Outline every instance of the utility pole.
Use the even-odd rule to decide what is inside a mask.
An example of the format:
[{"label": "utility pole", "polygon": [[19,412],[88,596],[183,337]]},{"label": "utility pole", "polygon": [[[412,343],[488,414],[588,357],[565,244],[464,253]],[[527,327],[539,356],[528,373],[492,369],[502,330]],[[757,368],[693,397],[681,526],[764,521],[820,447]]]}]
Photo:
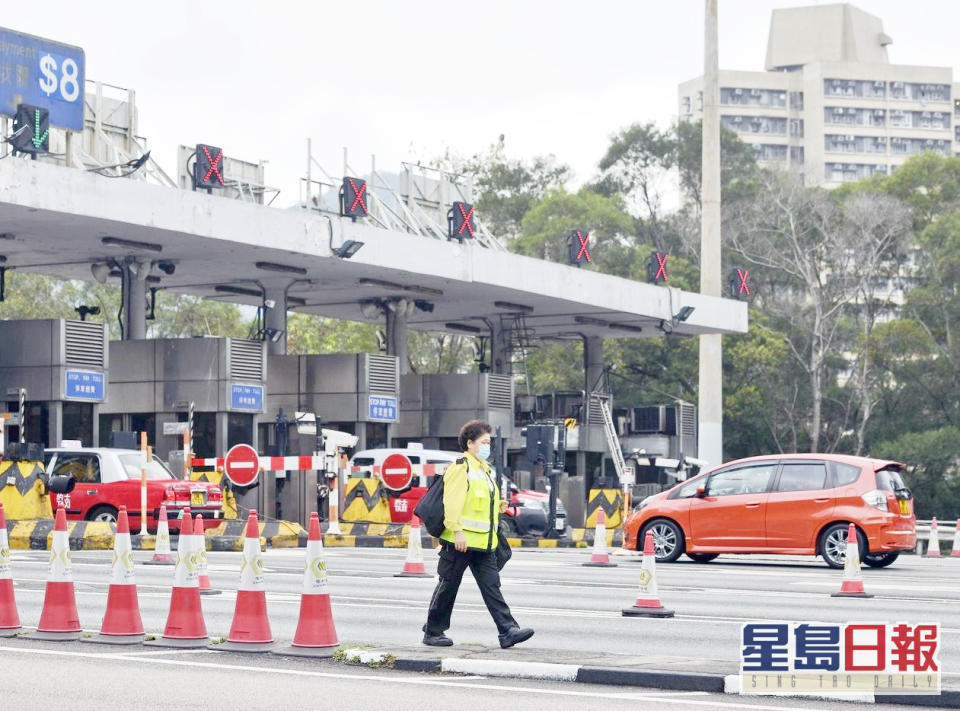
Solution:
[{"label": "utility pole", "polygon": [[[701,272],[701,294],[721,297],[721,172],[719,106],[718,19],[718,0],[705,0],[703,103],[702,134],[702,209],[700,262]],[[722,336],[718,334],[699,335],[698,434],[698,457],[707,461],[711,466],[722,464]]]}]

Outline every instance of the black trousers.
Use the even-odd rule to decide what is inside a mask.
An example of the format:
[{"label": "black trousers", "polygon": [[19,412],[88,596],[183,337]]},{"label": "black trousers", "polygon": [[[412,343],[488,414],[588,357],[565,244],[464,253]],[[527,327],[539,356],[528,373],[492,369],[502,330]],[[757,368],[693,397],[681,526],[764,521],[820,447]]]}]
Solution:
[{"label": "black trousers", "polygon": [[444,543],[439,555],[440,559],[438,566],[439,581],[430,602],[427,621],[423,628],[424,632],[431,635],[443,634],[450,626],[451,615],[464,571],[469,567],[478,585],[483,600],[501,635],[517,625],[501,592],[499,572],[497,567],[495,551],[482,551],[469,549],[463,553],[457,552],[452,545]]}]

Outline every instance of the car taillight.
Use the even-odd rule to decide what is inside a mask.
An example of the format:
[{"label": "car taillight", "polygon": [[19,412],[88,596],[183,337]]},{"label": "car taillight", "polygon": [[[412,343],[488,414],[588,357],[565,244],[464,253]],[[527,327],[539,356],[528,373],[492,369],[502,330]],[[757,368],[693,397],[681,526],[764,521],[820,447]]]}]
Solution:
[{"label": "car taillight", "polygon": [[863,494],[861,498],[869,505],[882,511],[886,511],[889,510],[886,494],[883,491],[876,489]]},{"label": "car taillight", "polygon": [[164,490],[163,498],[162,500],[164,504],[169,503],[174,503],[176,498],[176,494],[174,486],[167,486]]}]

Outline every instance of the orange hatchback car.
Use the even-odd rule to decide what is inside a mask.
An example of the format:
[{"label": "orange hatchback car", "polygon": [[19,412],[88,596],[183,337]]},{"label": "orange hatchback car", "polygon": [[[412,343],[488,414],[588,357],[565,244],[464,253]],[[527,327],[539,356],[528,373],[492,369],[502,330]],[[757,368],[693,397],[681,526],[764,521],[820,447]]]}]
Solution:
[{"label": "orange hatchback car", "polygon": [[672,562],[684,553],[696,562],[708,562],[722,553],[751,553],[821,555],[829,566],[838,568],[844,565],[847,532],[850,522],[857,526],[861,560],[872,567],[884,567],[894,562],[901,551],[912,550],[916,543],[913,497],[900,476],[905,466],[897,462],[842,455],[812,454],[791,454],[754,457],[729,462],[641,501],[625,522],[624,547],[634,550],[641,549],[647,530],[653,532],[657,562]]}]

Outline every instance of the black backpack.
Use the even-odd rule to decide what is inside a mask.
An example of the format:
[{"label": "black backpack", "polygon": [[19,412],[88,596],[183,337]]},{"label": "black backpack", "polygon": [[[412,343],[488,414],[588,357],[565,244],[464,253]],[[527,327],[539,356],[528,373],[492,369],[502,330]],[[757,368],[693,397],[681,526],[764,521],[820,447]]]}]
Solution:
[{"label": "black backpack", "polygon": [[414,513],[422,522],[424,527],[432,537],[439,538],[444,530],[444,511],[443,496],[444,488],[442,474],[434,477],[427,491],[414,509]]}]

